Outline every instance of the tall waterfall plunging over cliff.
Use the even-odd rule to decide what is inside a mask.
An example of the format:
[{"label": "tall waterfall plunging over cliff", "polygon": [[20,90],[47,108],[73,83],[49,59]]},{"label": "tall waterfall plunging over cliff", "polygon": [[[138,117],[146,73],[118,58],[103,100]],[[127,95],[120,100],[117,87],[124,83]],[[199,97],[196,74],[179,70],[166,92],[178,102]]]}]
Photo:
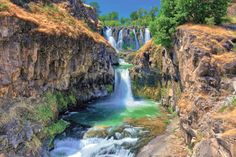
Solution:
[{"label": "tall waterfall plunging over cliff", "polygon": [[103,34],[111,45],[118,51],[116,52],[125,51],[136,51],[148,41],[151,39],[151,34],[148,28],[140,27],[104,27],[103,32]]}]

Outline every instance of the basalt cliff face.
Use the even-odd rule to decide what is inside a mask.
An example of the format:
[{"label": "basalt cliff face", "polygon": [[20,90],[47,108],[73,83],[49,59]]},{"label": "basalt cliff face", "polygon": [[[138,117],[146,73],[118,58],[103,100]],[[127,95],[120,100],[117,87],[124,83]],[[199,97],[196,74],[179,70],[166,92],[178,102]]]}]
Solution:
[{"label": "basalt cliff face", "polygon": [[[54,11],[50,11],[56,8],[45,8],[35,3],[31,5],[31,10],[35,10],[35,13],[28,12],[17,6],[9,3],[8,10],[0,13],[0,29],[1,45],[0,49],[1,59],[1,67],[0,96],[24,96],[28,97],[40,94],[49,89],[66,90],[72,88],[77,89],[77,98],[82,101],[101,96],[106,94],[104,85],[114,83],[114,74],[112,64],[116,63],[115,51],[109,45],[99,34],[92,32],[80,21],[72,17],[59,7]],[[53,13],[59,17],[49,17]],[[44,11],[48,9],[48,16]],[[60,20],[60,13],[63,15]],[[87,96],[82,94],[87,92]],[[42,14],[39,13],[41,8]],[[60,21],[64,19],[66,21]]]},{"label": "basalt cliff face", "polygon": [[[178,124],[180,128],[177,128],[171,133],[163,135],[152,141],[140,152],[139,156],[151,154],[154,156],[175,156],[212,157],[232,157],[236,156],[236,139],[235,116],[236,106],[235,102],[236,80],[236,53],[234,48],[235,36],[235,32],[218,27],[212,27],[197,25],[189,25],[179,26],[174,38],[173,47],[170,49],[165,49],[150,43],[146,44],[139,52],[128,56],[135,65],[131,72],[133,82],[139,81],[139,86],[145,84],[141,89],[147,89],[148,85],[145,78],[150,78],[150,69],[161,72],[153,75],[156,81],[152,80],[151,83],[161,81],[160,86],[153,86],[154,90],[148,95],[155,95],[155,91],[161,91],[162,105],[169,110],[172,108],[178,113],[179,120]],[[160,142],[164,140],[163,144],[155,144],[155,142]],[[157,59],[154,55],[162,56]]]},{"label": "basalt cliff face", "polygon": [[[191,149],[193,157],[203,157],[207,156],[212,157],[219,157],[223,156],[232,157],[236,156],[236,151],[235,112],[235,99],[232,94],[235,92],[236,62],[236,54],[233,49],[235,40],[235,33],[221,28],[193,25],[185,25],[179,27],[175,36],[174,47],[170,52],[164,51],[163,54],[163,73],[165,76],[169,76],[165,84],[168,90],[167,100],[173,100],[171,101],[165,101],[165,106],[172,106],[177,110],[180,118],[180,128],[187,144]],[[177,88],[182,89],[182,93],[176,93]]]},{"label": "basalt cliff face", "polygon": [[130,70],[130,74],[132,81],[132,87],[133,93],[137,96],[149,98],[155,100],[160,100],[161,98],[162,74],[161,76],[162,66],[162,55],[161,53],[164,49],[160,46],[155,45],[153,41],[151,40],[150,40],[138,51],[136,53],[132,53],[127,56],[127,59],[134,65],[136,65]]},{"label": "basalt cliff face", "polygon": [[[92,25],[90,16],[91,8],[86,7],[79,1],[57,1],[53,3],[38,1],[28,3],[21,1],[16,1],[0,0],[0,98],[0,152],[0,156],[19,157],[47,156],[48,136],[56,136],[51,132],[56,129],[66,127],[61,121],[57,122],[58,113],[66,110],[68,103],[75,103],[77,99],[77,107],[85,102],[104,96],[108,95],[108,88],[114,84],[114,71],[112,65],[118,62],[115,51],[101,35],[90,29],[87,25],[97,31],[96,21]],[[61,93],[56,96],[61,102],[59,107],[57,99],[51,94],[44,95],[48,92],[52,93],[56,92]],[[91,22],[85,23],[80,19],[84,19]],[[64,99],[62,93],[68,97]],[[69,94],[73,92],[73,96]]]}]

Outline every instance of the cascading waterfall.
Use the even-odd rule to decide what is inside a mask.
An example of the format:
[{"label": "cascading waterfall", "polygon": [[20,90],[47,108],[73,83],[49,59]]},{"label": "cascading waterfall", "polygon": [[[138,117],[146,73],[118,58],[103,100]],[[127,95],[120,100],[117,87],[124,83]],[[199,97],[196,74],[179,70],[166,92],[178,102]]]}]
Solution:
[{"label": "cascading waterfall", "polygon": [[[70,112],[61,117],[72,124],[66,131],[55,139],[54,144],[54,148],[50,153],[50,157],[134,157],[137,146],[150,132],[141,127],[136,127],[123,122],[127,119],[132,119],[157,116],[160,115],[157,103],[149,100],[135,100],[132,93],[130,76],[129,75],[129,68],[133,65],[126,63],[123,59],[119,59],[120,66],[115,69],[115,85],[114,92],[110,96],[91,103],[88,107],[79,109],[78,112]],[[111,30],[109,27],[106,31],[106,36],[110,43],[115,46],[115,41],[112,35]],[[136,37],[135,30],[134,33]]]},{"label": "cascading waterfall", "polygon": [[145,42],[145,39],[144,38],[142,29],[140,29],[140,36],[142,44],[142,46]]},{"label": "cascading waterfall", "polygon": [[145,28],[145,43],[147,43],[151,38],[151,36],[149,28]]},{"label": "cascading waterfall", "polygon": [[122,50],[123,46],[123,30],[122,28],[119,32],[118,38],[117,47],[119,50]]},{"label": "cascading waterfall", "polygon": [[137,37],[137,35],[135,29],[133,29],[133,31],[135,39],[135,49],[138,50],[140,48],[139,43]]},{"label": "cascading waterfall", "polygon": [[106,38],[108,41],[112,46],[114,48],[117,50],[117,47],[116,42],[113,36],[112,35],[112,29],[108,27],[106,30],[105,35],[106,33]]},{"label": "cascading waterfall", "polygon": [[[116,70],[115,81],[115,91],[114,91],[112,99],[117,101],[121,101],[122,100],[124,104],[128,105],[132,105],[133,102],[134,104],[134,100],[131,87],[131,83],[130,79],[129,70],[126,68],[121,68]],[[119,60],[121,66],[128,66],[131,65],[127,63],[122,59]]]}]

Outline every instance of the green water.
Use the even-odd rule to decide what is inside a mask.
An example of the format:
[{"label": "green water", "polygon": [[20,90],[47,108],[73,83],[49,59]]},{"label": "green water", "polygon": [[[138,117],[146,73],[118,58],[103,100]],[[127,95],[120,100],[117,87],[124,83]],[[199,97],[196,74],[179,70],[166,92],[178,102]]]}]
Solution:
[{"label": "green water", "polygon": [[136,105],[134,106],[125,106],[125,104],[116,104],[116,102],[114,102],[102,103],[102,101],[98,102],[95,103],[88,107],[88,108],[81,110],[77,113],[75,113],[66,118],[66,119],[75,123],[92,126],[115,126],[122,125],[125,120],[128,119],[135,119],[147,117],[153,117],[160,116],[161,114],[159,108],[159,104],[153,101],[149,100],[143,100],[141,101],[135,101]]}]

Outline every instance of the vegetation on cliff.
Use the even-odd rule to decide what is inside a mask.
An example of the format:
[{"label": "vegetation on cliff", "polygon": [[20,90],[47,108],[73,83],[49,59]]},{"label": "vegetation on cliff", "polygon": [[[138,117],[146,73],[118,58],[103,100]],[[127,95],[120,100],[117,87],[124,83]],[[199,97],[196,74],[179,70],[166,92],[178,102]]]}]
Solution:
[{"label": "vegetation on cliff", "polygon": [[198,0],[192,0],[194,1],[186,0],[173,0],[175,1],[169,0],[162,0],[162,6],[159,14],[155,21],[152,22],[150,26],[151,28],[152,33],[155,39],[156,43],[163,45],[161,46],[170,47],[171,45],[172,39],[177,27],[178,26],[182,24],[190,22],[190,23],[203,24],[208,24],[212,25],[217,24],[221,24],[223,20],[227,13],[227,9],[231,1],[231,0],[204,1]]}]

